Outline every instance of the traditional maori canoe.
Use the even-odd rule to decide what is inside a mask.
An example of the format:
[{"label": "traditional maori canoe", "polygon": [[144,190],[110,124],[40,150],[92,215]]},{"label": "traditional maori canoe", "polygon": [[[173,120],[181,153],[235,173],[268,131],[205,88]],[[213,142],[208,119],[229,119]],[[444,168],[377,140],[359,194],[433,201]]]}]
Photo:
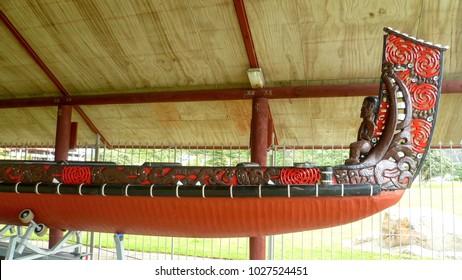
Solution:
[{"label": "traditional maori canoe", "polygon": [[174,164],[146,163],[140,166],[123,166],[102,162],[46,162],[0,161],[0,224],[21,225],[28,213],[34,213],[34,221],[58,229],[168,236],[203,237],[237,237],[262,236],[330,227],[350,223],[377,213],[397,203],[412,183],[423,163],[431,141],[436,119],[442,79],[443,53],[448,48],[422,41],[385,27],[383,64],[378,99],[378,109],[374,112],[372,136],[365,143],[358,137],[359,148],[352,143],[352,155],[357,148],[358,157],[344,165],[334,166],[312,166],[303,164],[291,167],[264,167],[244,163],[234,167],[185,167]]}]

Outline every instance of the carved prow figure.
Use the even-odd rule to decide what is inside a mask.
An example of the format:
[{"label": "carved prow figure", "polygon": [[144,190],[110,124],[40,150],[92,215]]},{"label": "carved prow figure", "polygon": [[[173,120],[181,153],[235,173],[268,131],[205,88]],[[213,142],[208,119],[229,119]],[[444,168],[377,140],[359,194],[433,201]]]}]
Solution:
[{"label": "carved prow figure", "polygon": [[[380,134],[380,138],[373,138],[373,135],[378,133],[364,127],[364,123],[368,123],[373,122],[367,126],[376,130],[375,119],[375,103],[372,103],[373,97],[366,97],[361,110],[361,115],[364,119],[359,129],[358,136],[358,141],[350,144],[350,159],[346,160],[345,164],[349,165],[361,163],[362,166],[375,166],[385,155],[393,143],[396,148],[397,145],[401,146],[410,141],[410,133],[396,133],[397,131],[401,132],[405,131],[408,132],[412,117],[412,103],[409,91],[400,78],[396,75],[393,63],[384,63],[381,77],[385,90],[382,94],[382,100],[387,103],[385,125],[383,130]],[[401,109],[403,113],[399,113],[398,109]],[[360,155],[363,156],[360,161]]]},{"label": "carved prow figure", "polygon": [[361,110],[361,116],[363,119],[358,131],[357,141],[350,144],[350,158],[345,161],[345,164],[359,164],[361,156],[368,155],[374,145],[372,141],[374,133],[376,127],[375,123],[375,119],[376,113],[378,109],[378,98],[374,97],[366,97],[363,102]]},{"label": "carved prow figure", "polygon": [[366,178],[378,184],[384,189],[398,189],[410,187],[422,164],[429,146],[434,129],[441,86],[442,75],[443,53],[447,48],[422,41],[385,27],[386,32],[384,62],[382,67],[380,101],[381,105],[376,118],[374,137],[371,142],[373,147],[369,148],[368,144],[360,145],[361,141],[353,142],[350,147],[350,157],[343,167],[334,167],[336,176],[342,183],[353,183],[348,174],[355,174],[355,180],[358,180],[356,174],[365,174],[362,176],[374,176]]}]

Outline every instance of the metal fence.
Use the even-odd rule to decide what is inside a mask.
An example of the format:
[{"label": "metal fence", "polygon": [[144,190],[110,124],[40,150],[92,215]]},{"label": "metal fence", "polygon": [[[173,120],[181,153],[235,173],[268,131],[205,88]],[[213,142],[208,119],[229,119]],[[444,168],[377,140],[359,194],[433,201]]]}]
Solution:
[{"label": "metal fence", "polygon": [[[325,229],[271,236],[267,236],[267,259],[284,260],[332,260],[351,259],[355,260],[386,259],[462,259],[462,146],[449,144],[433,146],[417,179],[398,204],[371,217],[346,225]],[[140,145],[122,146],[110,148],[87,145],[72,150],[69,155],[69,160],[88,161],[108,161],[126,165],[137,165],[147,162],[176,162],[186,166],[233,166],[238,163],[250,161],[250,152],[247,148],[215,146],[211,147],[172,147]],[[247,238],[189,238],[123,235],[124,259],[151,259],[155,260],[188,259],[249,259],[249,244]],[[330,165],[341,164],[348,155],[348,149],[340,147],[300,147],[274,146],[269,150],[268,165],[281,166],[291,166],[295,163],[307,162],[318,165]],[[117,259],[115,235],[111,233],[103,233],[81,232],[83,250],[93,259]],[[11,145],[0,145],[0,159],[37,160],[54,160],[54,151],[51,145]],[[37,240],[37,245],[46,248],[46,237]]]}]

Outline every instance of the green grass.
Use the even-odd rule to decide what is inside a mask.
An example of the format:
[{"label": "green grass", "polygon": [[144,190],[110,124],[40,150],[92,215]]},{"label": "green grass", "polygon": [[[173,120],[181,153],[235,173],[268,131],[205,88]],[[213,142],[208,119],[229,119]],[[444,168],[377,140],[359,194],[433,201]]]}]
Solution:
[{"label": "green grass", "polygon": [[431,182],[420,183],[418,182],[414,183],[410,190],[406,192],[405,196],[401,199],[400,204],[405,207],[432,208],[462,216],[462,182],[457,182],[429,181]]},{"label": "green grass", "polygon": [[[385,250],[380,253],[373,253],[366,250],[362,250],[360,246],[354,247],[342,247],[339,232],[341,227],[337,227],[332,229],[326,229],[310,232],[287,234],[275,236],[274,259],[279,260],[285,259],[290,260],[376,260],[422,259],[419,257],[404,255],[392,254]],[[249,258],[248,251],[248,238],[228,238],[216,239],[157,237],[134,235],[125,235],[124,240],[124,244],[125,250],[154,254],[178,255],[204,258],[238,260],[245,260]],[[115,244],[113,238],[113,234],[103,233],[96,233],[94,248],[115,249]],[[82,243],[89,245],[89,234],[83,233]],[[44,241],[48,241],[48,235],[41,237],[33,236],[32,240]],[[348,231],[343,235],[348,238],[350,226],[344,226],[343,231]]]},{"label": "green grass", "polygon": [[[224,238],[220,239],[216,238],[200,238],[156,237],[136,235],[124,235],[124,246],[126,250],[141,252],[151,252],[165,254],[170,254],[188,256],[194,256],[207,258],[226,259],[248,259],[247,238]],[[108,234],[102,233],[100,238],[99,233],[95,240],[95,247],[111,248],[115,248],[115,244],[113,238],[113,234]],[[83,242],[89,244],[89,239],[84,233]]]}]

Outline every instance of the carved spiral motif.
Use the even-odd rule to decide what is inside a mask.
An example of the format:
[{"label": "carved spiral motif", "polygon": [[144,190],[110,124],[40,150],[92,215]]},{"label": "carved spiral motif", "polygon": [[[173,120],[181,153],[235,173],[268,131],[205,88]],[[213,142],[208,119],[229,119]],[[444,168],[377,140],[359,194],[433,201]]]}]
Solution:
[{"label": "carved spiral motif", "polygon": [[411,127],[412,150],[417,153],[424,153],[425,150],[429,142],[430,133],[431,129],[431,123],[427,122],[426,120],[420,119],[414,119],[413,118]]},{"label": "carved spiral motif", "polygon": [[11,182],[18,182],[22,181],[22,175],[23,173],[20,167],[14,166],[5,166],[7,167],[2,167],[2,170],[0,170],[1,173],[5,173],[1,175],[0,174],[0,178],[2,181]]},{"label": "carved spiral motif", "polygon": [[84,183],[87,184],[91,183],[91,169],[90,167],[80,166],[69,166],[63,168],[62,177],[63,183],[68,184],[80,184]]},{"label": "carved spiral motif", "polygon": [[411,73],[410,69],[406,69],[408,70],[398,72],[396,73],[398,77],[399,78],[408,85],[408,84],[410,80],[410,73]]},{"label": "carved spiral motif", "polygon": [[283,170],[282,168],[280,175],[282,185],[283,184],[314,184],[318,182],[320,180],[321,176],[319,170],[315,168],[284,168]]},{"label": "carved spiral motif", "polygon": [[440,68],[440,57],[439,52],[433,49],[427,48],[423,48],[420,52],[419,56],[416,59],[415,63],[414,68],[417,74],[421,76],[426,78],[430,78],[435,76],[439,74]]},{"label": "carved spiral motif", "polygon": [[412,94],[413,104],[414,109],[422,110],[426,111],[431,109],[435,107],[438,91],[438,90],[434,85],[428,84],[422,84],[418,85],[409,87]]},{"label": "carved spiral motif", "polygon": [[389,35],[388,42],[389,42],[386,47],[386,58],[387,62],[392,62],[396,64],[405,64],[412,63],[416,58],[415,44],[409,41],[404,40],[401,38],[394,35]]}]

